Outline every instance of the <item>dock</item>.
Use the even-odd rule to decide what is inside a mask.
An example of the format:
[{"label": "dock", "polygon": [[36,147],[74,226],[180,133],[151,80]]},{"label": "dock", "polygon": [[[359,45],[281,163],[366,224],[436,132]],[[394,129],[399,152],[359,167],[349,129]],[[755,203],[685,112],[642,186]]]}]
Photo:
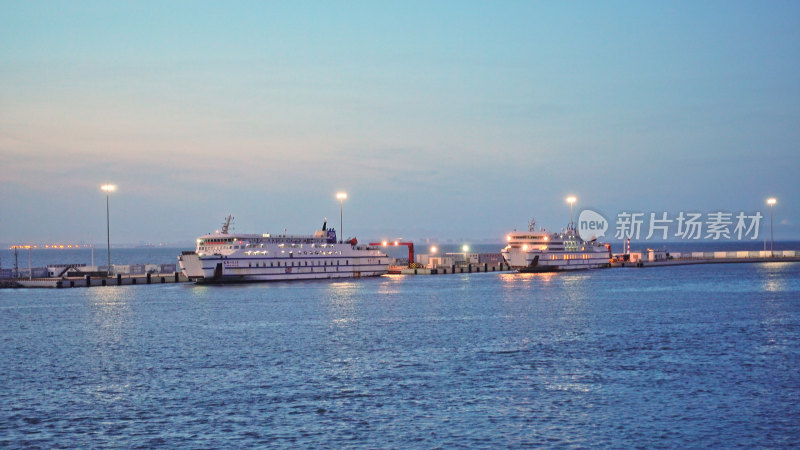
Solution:
[{"label": "dock", "polygon": [[800,262],[800,257],[773,256],[775,257],[757,257],[713,258],[679,258],[653,261],[643,260],[635,262],[612,262],[611,268],[636,268],[657,267],[704,264],[720,264],[743,263],[785,262]]},{"label": "dock", "polygon": [[119,286],[142,285],[177,283],[182,283],[189,282],[188,278],[179,272],[167,273],[128,275],[118,274],[114,277],[103,277],[86,275],[82,277],[44,278],[15,278],[0,280],[0,287],[7,288],[77,288],[107,286]]},{"label": "dock", "polygon": [[[32,271],[33,277],[0,278],[0,288],[49,288],[53,289],[116,286],[122,286],[187,283],[194,281],[178,271],[166,272],[162,270],[175,270],[175,264],[166,265],[140,265],[130,266],[138,273],[118,273],[108,277],[105,271],[79,271],[92,268],[81,265],[64,265],[50,267],[40,273],[47,274],[49,270],[50,277],[35,276],[38,272]],[[616,255],[605,268],[646,268],[704,264],[760,263],[779,262],[800,262],[800,251],[785,251],[777,252],[773,255],[766,251],[742,252],[711,252],[673,253],[649,250],[648,253],[634,253],[627,255]],[[406,266],[390,266],[389,274],[410,275],[444,275],[515,271],[506,262],[493,259],[489,262],[476,262],[481,259],[476,255],[472,262],[456,261],[451,258],[427,258],[428,266],[417,263]],[[115,266],[119,269],[127,270],[129,266]],[[152,269],[147,274],[139,270]],[[443,266],[442,261],[451,262]],[[623,260],[620,256],[630,257]]]},{"label": "dock", "polygon": [[513,270],[505,263],[492,263],[474,264],[470,263],[465,265],[452,265],[448,267],[424,268],[405,268],[401,270],[401,274],[406,275],[439,275],[454,274],[511,271]]}]

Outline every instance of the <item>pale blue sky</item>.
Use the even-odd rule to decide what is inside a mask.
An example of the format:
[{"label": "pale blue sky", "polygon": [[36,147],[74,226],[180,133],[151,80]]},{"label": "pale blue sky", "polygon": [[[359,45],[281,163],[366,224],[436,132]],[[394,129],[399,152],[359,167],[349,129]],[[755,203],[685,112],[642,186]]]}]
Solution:
[{"label": "pale blue sky", "polygon": [[325,215],[338,225],[337,191],[346,190],[345,233],[363,238],[502,238],[509,229],[524,227],[532,216],[548,228],[562,228],[570,218],[566,195],[578,195],[578,207],[591,207],[613,217],[619,211],[768,211],[764,199],[776,195],[776,237],[800,238],[797,178],[800,166],[800,2],[152,2],[43,2],[1,1],[0,10],[0,156],[2,184],[0,242],[105,241],[105,199],[98,186],[108,181],[120,185],[112,200],[112,242],[188,241],[217,227],[225,214],[234,213],[241,232],[312,232]]}]

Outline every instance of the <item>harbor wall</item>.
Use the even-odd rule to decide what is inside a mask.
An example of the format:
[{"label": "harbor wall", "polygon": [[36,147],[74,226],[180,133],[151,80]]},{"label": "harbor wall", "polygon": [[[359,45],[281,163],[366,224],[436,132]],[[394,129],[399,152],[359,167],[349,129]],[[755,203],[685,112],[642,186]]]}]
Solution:
[{"label": "harbor wall", "polygon": [[[701,252],[669,252],[671,259],[713,259],[736,258],[767,258],[772,257],[773,252],[766,250],[761,250],[757,251],[723,251]],[[800,251],[788,250],[774,251],[774,257],[787,257],[789,258],[800,257]]]},{"label": "harbor wall", "polygon": [[5,287],[34,288],[71,288],[113,286],[145,285],[158,284],[181,283],[190,281],[184,275],[178,272],[172,273],[149,274],[139,275],[126,275],[120,274],[110,277],[95,277],[91,276],[62,278],[45,278],[19,279],[8,280],[9,286]]}]

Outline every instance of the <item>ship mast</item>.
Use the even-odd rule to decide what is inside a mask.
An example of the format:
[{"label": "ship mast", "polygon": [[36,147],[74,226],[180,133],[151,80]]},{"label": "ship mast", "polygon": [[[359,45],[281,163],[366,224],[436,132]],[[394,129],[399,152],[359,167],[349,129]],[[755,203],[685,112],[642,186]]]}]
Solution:
[{"label": "ship mast", "polygon": [[232,221],[234,217],[232,215],[228,215],[225,219],[225,221],[222,226],[221,233],[222,234],[228,234],[228,232],[231,222]]}]

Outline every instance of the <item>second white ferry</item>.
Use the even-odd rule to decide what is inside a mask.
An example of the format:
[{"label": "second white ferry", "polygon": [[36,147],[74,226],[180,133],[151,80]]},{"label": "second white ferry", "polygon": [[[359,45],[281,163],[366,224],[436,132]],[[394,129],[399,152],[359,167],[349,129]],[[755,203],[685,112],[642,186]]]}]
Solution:
[{"label": "second white ferry", "polygon": [[598,243],[597,240],[583,241],[573,226],[569,226],[565,232],[557,233],[552,233],[543,229],[535,230],[535,222],[531,220],[528,231],[519,232],[515,231],[507,234],[507,245],[501,252],[504,259],[510,267],[521,272],[542,272],[600,268],[610,266],[611,252],[609,244]]},{"label": "second white ferry", "polygon": [[336,231],[327,227],[327,222],[312,235],[230,234],[229,229],[232,216],[228,216],[220,232],[201,236],[197,240],[197,246],[195,252],[184,252],[178,258],[181,271],[191,280],[203,283],[220,283],[309,279],[352,278],[378,276],[388,273],[389,257],[375,247],[358,245],[356,239],[337,242]]}]

